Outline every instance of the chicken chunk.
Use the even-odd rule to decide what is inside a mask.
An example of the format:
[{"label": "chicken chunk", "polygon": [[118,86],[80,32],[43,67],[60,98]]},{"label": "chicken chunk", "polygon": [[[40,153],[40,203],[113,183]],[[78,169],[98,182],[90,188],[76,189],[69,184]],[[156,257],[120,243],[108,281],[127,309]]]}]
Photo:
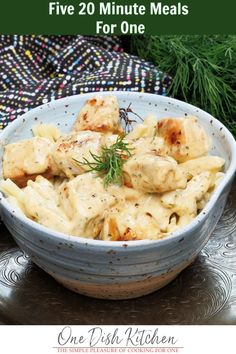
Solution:
[{"label": "chicken chunk", "polygon": [[69,178],[83,173],[88,170],[88,166],[82,164],[86,159],[91,162],[94,161],[91,154],[99,154],[101,147],[103,143],[103,137],[101,133],[89,131],[81,131],[81,132],[64,135],[59,138],[53,150],[53,158],[59,170],[65,174]]},{"label": "chicken chunk", "polygon": [[156,239],[160,237],[160,230],[157,224],[154,219],[150,218],[147,214],[141,214],[136,210],[135,206],[125,205],[121,205],[111,210],[108,217],[105,220],[102,231],[100,237],[102,240],[121,241],[138,240],[146,238],[151,239]]},{"label": "chicken chunk", "polygon": [[9,178],[13,181],[20,187],[24,187],[29,179],[34,180],[39,174],[43,175],[48,178],[52,177],[55,174],[57,174],[57,170],[56,166],[51,158],[51,153],[54,145],[49,139],[43,138],[37,136],[33,138],[6,145],[3,158],[3,174],[5,179]]},{"label": "chicken chunk", "polygon": [[109,185],[108,185],[106,189],[108,193],[112,195],[115,199],[116,198],[117,203],[126,203],[130,202],[134,204],[138,202],[141,197],[142,199],[143,193],[144,192],[142,192],[126,186],[125,185],[111,184]]},{"label": "chicken chunk", "polygon": [[177,162],[182,162],[202,156],[207,154],[210,148],[210,143],[207,135],[205,131],[201,125],[197,121],[196,117],[191,116],[186,118],[168,118],[162,119],[157,123],[157,127],[158,135],[164,138],[165,142],[169,149],[169,155],[173,157]]},{"label": "chicken chunk", "polygon": [[123,241],[145,239],[158,239],[163,237],[168,228],[170,216],[172,211],[162,206],[158,196],[154,195],[143,194],[143,196],[135,203],[130,201],[116,205],[108,211],[107,211],[102,231],[99,237],[104,240]]},{"label": "chicken chunk", "polygon": [[125,183],[128,186],[141,191],[149,193],[161,193],[173,190],[177,188],[185,188],[187,181],[186,172],[180,168],[177,163],[173,158],[169,157],[159,156],[152,154],[145,153],[132,156],[124,165],[123,167]]},{"label": "chicken chunk", "polygon": [[130,140],[126,138],[125,137],[125,142],[127,142],[128,143],[132,153],[135,154],[151,153],[156,155],[163,156],[167,156],[168,154],[168,149],[165,143],[163,138],[159,137],[143,137],[136,140]]},{"label": "chicken chunk", "polygon": [[123,130],[119,122],[119,107],[118,102],[115,96],[106,96],[104,97],[100,96],[96,96],[93,98],[88,100],[79,113],[73,128],[73,131],[77,132],[84,130],[90,130],[105,133],[110,132],[116,134],[122,134]]},{"label": "chicken chunk", "polygon": [[73,225],[72,230],[72,234],[91,238],[96,238],[101,231],[104,218],[104,213],[105,209],[108,209],[114,205],[117,201],[116,197],[109,194],[105,189],[103,185],[103,179],[95,175],[91,172],[89,172],[76,177],[68,182],[58,187],[62,205]]}]

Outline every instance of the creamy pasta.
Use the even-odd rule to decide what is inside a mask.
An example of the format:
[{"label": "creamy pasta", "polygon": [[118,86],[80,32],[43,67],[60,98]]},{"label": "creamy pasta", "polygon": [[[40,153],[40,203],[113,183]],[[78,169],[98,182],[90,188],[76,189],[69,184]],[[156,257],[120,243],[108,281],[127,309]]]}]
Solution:
[{"label": "creamy pasta", "polygon": [[31,219],[49,228],[71,235],[102,240],[119,241],[150,239],[154,240],[166,237],[179,228],[184,226],[193,220],[208,201],[212,192],[223,177],[224,158],[209,155],[211,143],[205,131],[195,117],[165,118],[158,120],[153,116],[149,116],[140,124],[136,125],[130,133],[125,134],[120,122],[118,101],[115,96],[95,97],[87,101],[79,113],[70,134],[63,134],[53,124],[41,124],[32,128],[33,138],[6,145],[3,160],[3,172],[4,178],[0,183],[0,189],[6,196],[11,204]]}]

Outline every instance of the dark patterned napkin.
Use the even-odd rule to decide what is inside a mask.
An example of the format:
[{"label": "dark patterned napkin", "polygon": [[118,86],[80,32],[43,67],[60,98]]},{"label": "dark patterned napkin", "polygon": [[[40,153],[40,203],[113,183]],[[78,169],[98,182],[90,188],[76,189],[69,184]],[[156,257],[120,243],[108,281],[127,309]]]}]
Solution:
[{"label": "dark patterned napkin", "polygon": [[146,92],[165,95],[170,83],[170,78],[156,69],[153,65],[123,51],[121,41],[118,37],[98,36],[39,36],[27,35],[23,36],[17,35],[13,36],[1,35],[0,40],[0,129],[4,128],[11,121],[34,107],[62,97],[83,93],[116,90]]}]

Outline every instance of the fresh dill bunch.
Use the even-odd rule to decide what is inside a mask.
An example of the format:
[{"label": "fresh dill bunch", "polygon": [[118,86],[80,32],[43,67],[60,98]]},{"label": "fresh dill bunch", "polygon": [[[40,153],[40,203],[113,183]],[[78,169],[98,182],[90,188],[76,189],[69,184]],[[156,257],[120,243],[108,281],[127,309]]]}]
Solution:
[{"label": "fresh dill bunch", "polygon": [[149,36],[131,36],[131,51],[144,59],[151,61],[155,64],[158,69],[171,75],[172,81],[168,94],[197,106],[207,111],[221,120],[230,130],[236,136],[236,35],[173,35]]},{"label": "fresh dill bunch", "polygon": [[104,179],[104,188],[111,184],[121,184],[123,180],[123,175],[122,168],[124,163],[131,155],[131,150],[128,146],[128,143],[124,143],[124,137],[117,137],[116,142],[109,147],[105,146],[102,147],[100,155],[97,155],[91,152],[89,153],[94,161],[90,161],[84,157],[84,161],[79,161],[74,159],[78,164],[89,167],[89,171],[97,172],[103,175]]}]

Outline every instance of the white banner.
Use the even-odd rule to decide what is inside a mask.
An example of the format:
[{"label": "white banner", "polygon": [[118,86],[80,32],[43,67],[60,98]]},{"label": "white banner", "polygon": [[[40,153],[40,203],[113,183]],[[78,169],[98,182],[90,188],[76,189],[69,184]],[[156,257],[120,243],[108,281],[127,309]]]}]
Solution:
[{"label": "white banner", "polygon": [[70,353],[115,353],[119,354],[156,353],[207,354],[236,354],[236,326],[95,326],[70,326],[63,325],[61,326],[0,326],[0,352],[4,354],[6,353],[43,354]]}]

